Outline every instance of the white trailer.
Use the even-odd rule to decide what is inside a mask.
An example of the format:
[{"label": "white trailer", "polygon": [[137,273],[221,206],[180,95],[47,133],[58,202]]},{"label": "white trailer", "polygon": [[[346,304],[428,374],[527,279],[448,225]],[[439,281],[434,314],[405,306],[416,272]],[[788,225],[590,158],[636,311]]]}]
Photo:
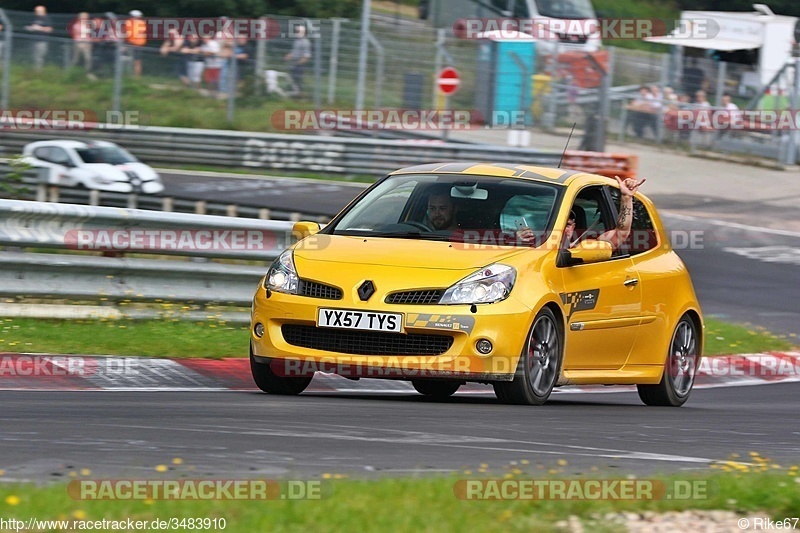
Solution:
[{"label": "white trailer", "polygon": [[666,36],[645,38],[646,41],[690,48],[697,48],[722,52],[731,52],[741,50],[756,50],[758,59],[757,64],[753,65],[755,72],[755,79],[741,81],[746,84],[763,86],[769,83],[784,66],[791,61],[798,18],[789,16],[776,15],[764,4],[754,4],[754,12],[682,11],[680,27]]}]

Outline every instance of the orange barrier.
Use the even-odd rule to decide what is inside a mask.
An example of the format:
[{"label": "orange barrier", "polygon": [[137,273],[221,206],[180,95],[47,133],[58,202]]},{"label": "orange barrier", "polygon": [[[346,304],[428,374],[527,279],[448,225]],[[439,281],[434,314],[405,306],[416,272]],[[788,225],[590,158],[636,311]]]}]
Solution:
[{"label": "orange barrier", "polygon": [[601,65],[603,69],[607,69],[609,60],[609,53],[606,49],[591,53],[574,51],[562,53],[558,55],[558,64],[560,77],[564,78],[567,74],[571,76],[575,85],[582,88],[596,88],[600,86],[602,81],[602,73],[597,69],[597,65],[591,60],[589,56],[593,56],[596,61]]},{"label": "orange barrier", "polygon": [[636,177],[638,168],[638,156],[629,154],[569,150],[565,152],[562,167],[574,169],[610,177],[618,176],[623,179]]}]

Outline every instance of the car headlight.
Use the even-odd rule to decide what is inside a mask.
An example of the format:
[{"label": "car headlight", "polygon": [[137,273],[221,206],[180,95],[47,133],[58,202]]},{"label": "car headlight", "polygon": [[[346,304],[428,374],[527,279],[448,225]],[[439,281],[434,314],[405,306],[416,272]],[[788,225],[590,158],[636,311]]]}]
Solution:
[{"label": "car headlight", "polygon": [[297,294],[298,284],[298,277],[296,273],[291,250],[286,250],[272,264],[265,278],[264,284],[264,288],[275,291],[292,294]]},{"label": "car headlight", "polygon": [[494,264],[483,268],[463,279],[446,290],[438,304],[462,304],[493,303],[506,299],[513,288],[516,277],[516,270],[511,266],[500,264]]}]

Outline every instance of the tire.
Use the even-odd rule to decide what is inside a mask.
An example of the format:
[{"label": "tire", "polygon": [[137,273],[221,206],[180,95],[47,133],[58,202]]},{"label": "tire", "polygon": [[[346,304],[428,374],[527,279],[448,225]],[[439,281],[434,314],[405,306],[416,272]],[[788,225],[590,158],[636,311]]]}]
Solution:
[{"label": "tire", "polygon": [[675,328],[670,344],[661,381],[656,385],[637,385],[638,394],[643,403],[650,406],[665,406],[680,407],[687,401],[692,389],[700,356],[698,352],[699,339],[696,325],[688,315],[683,315]]},{"label": "tire", "polygon": [[274,373],[269,363],[263,363],[256,361],[251,352],[250,359],[250,363],[251,371],[255,384],[265,393],[280,395],[297,395],[303,392],[309,385],[313,377],[281,377]]},{"label": "tire", "polygon": [[563,334],[561,324],[550,309],[544,307],[536,316],[527,336],[527,340],[523,349],[513,381],[509,382],[497,382],[493,384],[497,398],[503,403],[525,405],[540,405],[546,402],[550,396],[559,376],[563,357]]},{"label": "tire", "polygon": [[461,386],[463,382],[448,380],[412,380],[412,384],[416,391],[423,395],[438,399],[444,399],[453,395]]}]

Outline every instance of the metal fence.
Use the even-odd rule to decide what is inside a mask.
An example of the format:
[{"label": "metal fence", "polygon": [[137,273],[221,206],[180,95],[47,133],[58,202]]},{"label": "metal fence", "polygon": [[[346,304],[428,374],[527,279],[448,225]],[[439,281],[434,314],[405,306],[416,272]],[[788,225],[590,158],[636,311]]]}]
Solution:
[{"label": "metal fence", "polygon": [[[484,42],[457,38],[452,29],[438,30],[420,21],[407,21],[377,16],[371,19],[366,57],[361,57],[362,22],[351,20],[308,21],[270,16],[279,26],[278,38],[240,43],[241,59],[227,59],[213,77],[204,76],[201,70],[211,71],[207,58],[195,62],[200,70],[189,72],[192,55],[179,52],[162,53],[159,40],[137,47],[113,40],[91,43],[91,69],[68,30],[74,14],[52,14],[54,31],[46,36],[24,31],[34,16],[30,13],[5,11],[3,75],[30,79],[25,91],[3,87],[3,109],[46,107],[49,93],[60,79],[101,90],[105,96],[97,103],[99,119],[127,120],[117,112],[136,111],[143,94],[169,108],[174,101],[193,102],[172,115],[177,125],[190,127],[211,122],[215,127],[262,131],[280,129],[272,120],[274,110],[295,109],[305,110],[366,108],[439,109],[446,105],[456,109],[488,112],[497,110],[487,106],[486,87],[491,83],[483,69],[486,51]],[[619,135],[625,129],[624,98],[619,98],[620,90],[604,93],[575,79],[580,70],[569,66],[557,47],[554,55],[534,47],[533,59],[513,71],[494,73],[502,78],[504,86],[523,96],[517,110],[524,115],[524,126],[551,130],[576,124],[578,135],[602,127],[611,135]],[[751,66],[721,62],[709,57],[695,58],[702,74],[699,84],[690,77],[679,55],[609,47],[609,86],[626,88],[627,102],[635,98],[637,87],[657,85],[662,95],[668,88],[693,100],[698,89],[705,91],[712,106],[719,106],[723,94],[729,94],[740,108],[757,105],[751,98],[764,89]],[[296,85],[287,56],[295,42],[291,36],[298,24],[308,24],[312,57],[303,70],[301,92]],[[461,74],[460,90],[446,102],[435,89],[436,73],[444,66],[455,66]],[[708,148],[716,150],[742,150],[763,144],[763,134],[741,133],[735,142],[710,143]],[[653,142],[680,145],[685,139],[679,135],[653,136]],[[157,106],[135,120],[152,124],[160,119]],[[786,106],[785,87],[777,87],[771,105]],[[610,111],[608,123],[600,126],[595,121],[603,106]],[[111,19],[114,14],[92,14],[92,18]],[[772,151],[771,157],[786,157],[787,151]],[[137,63],[141,64],[141,74],[137,79]],[[362,63],[366,67],[363,77],[359,71]]]}]

